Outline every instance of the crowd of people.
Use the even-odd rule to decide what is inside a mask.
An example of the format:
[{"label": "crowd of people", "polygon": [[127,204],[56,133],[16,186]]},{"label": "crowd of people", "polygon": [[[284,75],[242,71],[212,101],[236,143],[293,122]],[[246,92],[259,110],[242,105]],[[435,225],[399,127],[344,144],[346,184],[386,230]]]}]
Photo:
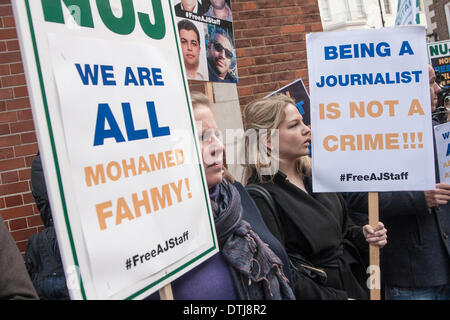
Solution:
[{"label": "crowd of people", "polygon": [[[231,175],[224,160],[224,146],[217,134],[218,130],[210,100],[203,93],[191,92],[194,120],[202,125],[198,136],[220,252],[172,282],[174,299],[261,300],[330,300],[369,299],[369,289],[367,284],[369,261],[369,245],[381,248],[381,267],[384,298],[388,300],[450,300],[450,205],[450,185],[439,182],[437,155],[435,155],[436,179],[436,190],[391,192],[379,192],[380,222],[372,226],[368,224],[368,194],[364,192],[342,193],[314,193],[312,189],[312,173],[310,153],[311,131],[305,124],[294,100],[282,94],[256,100],[244,107],[242,117],[245,130],[261,131],[278,130],[278,139],[275,147],[270,135],[261,135],[265,147],[270,153],[276,148],[278,171],[268,174],[264,169],[263,156],[257,152],[245,154],[250,157],[245,165],[245,176],[241,184]],[[58,246],[39,153],[33,163],[31,171],[31,186],[45,229],[29,239],[24,262],[0,215],[0,299],[70,299]],[[185,68],[188,79],[236,83],[234,41],[228,29],[219,27],[202,32],[190,19],[182,19],[177,22]],[[210,0],[208,5],[196,0],[181,0],[175,7],[176,16],[181,17],[186,12],[232,22],[232,12],[226,0]],[[436,110],[440,91],[433,68],[429,65],[430,114]],[[206,58],[205,75],[200,71],[202,49]],[[246,150],[259,150],[246,141]],[[160,299],[157,292],[147,299]],[[450,99],[446,99],[442,107],[450,106]],[[200,33],[208,32],[207,38]]]},{"label": "crowd of people", "polygon": [[[277,157],[279,168],[277,172],[269,175],[263,171],[262,157],[256,153],[246,164],[243,184],[235,180],[227,170],[224,161],[224,146],[220,139],[210,100],[203,93],[191,92],[195,121],[201,123],[199,136],[205,173],[220,250],[217,254],[173,282],[172,287],[175,299],[207,299],[246,300],[250,299],[329,300],[369,299],[369,290],[367,283],[368,251],[370,245],[381,248],[381,268],[385,299],[427,299],[431,300],[450,299],[450,241],[447,234],[450,230],[450,185],[437,182],[435,190],[423,191],[380,192],[380,222],[373,227],[368,224],[368,193],[313,193],[311,185],[310,128],[304,124],[302,116],[291,98],[281,94],[253,101],[243,111],[244,130],[278,130]],[[32,191],[46,228],[30,239],[24,262],[2,220],[0,224],[0,247],[1,261],[0,298],[49,299],[69,299],[59,253],[39,154],[32,164],[31,181]],[[434,69],[429,65],[431,112],[436,109],[440,87],[436,84]],[[275,147],[269,134],[263,142],[269,151]],[[159,299],[157,292],[148,299]]]}]

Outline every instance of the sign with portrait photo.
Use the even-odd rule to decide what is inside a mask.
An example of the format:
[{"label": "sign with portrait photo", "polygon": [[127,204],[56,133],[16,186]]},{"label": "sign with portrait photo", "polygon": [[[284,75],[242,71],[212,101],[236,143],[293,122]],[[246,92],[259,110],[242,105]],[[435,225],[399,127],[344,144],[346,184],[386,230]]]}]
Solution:
[{"label": "sign with portrait photo", "polygon": [[268,95],[265,97],[269,97],[276,94],[283,94],[287,95],[293,99],[295,103],[297,108],[303,117],[303,121],[305,125],[310,126],[310,98],[305,86],[301,78],[300,78]]},{"label": "sign with portrait photo", "polygon": [[177,22],[186,73],[189,80],[195,80],[215,82],[238,83],[238,78],[236,60],[231,7],[230,0],[172,0]]}]

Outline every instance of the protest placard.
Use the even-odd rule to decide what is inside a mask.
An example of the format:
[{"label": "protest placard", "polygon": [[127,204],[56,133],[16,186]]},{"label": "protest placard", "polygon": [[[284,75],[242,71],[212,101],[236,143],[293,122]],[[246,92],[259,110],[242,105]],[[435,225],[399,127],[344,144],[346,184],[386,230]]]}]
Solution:
[{"label": "protest placard", "polygon": [[275,94],[283,94],[287,95],[293,99],[296,104],[297,108],[302,115],[304,124],[308,126],[310,125],[310,98],[302,79],[298,79],[287,85],[266,96],[267,97],[271,96]]},{"label": "protest placard", "polygon": [[57,234],[71,299],[123,299],[142,298],[164,286],[210,257],[218,251],[213,221],[192,112],[173,9],[166,1],[32,1],[13,1],[40,150]]},{"label": "protest placard", "polygon": [[450,85],[450,40],[441,41],[427,44],[428,50],[428,55],[430,63],[433,67],[435,71],[441,75],[439,84],[444,87]]},{"label": "protest placard", "polygon": [[233,24],[233,20],[230,0],[213,1],[207,0],[192,1],[176,0],[172,0],[177,19],[185,66],[188,79],[215,82],[238,83],[236,51],[234,41]]},{"label": "protest placard", "polygon": [[439,168],[439,172],[440,182],[450,184],[450,122],[446,122],[446,123],[435,126],[434,128],[436,143],[436,150],[438,158]]},{"label": "protest placard", "polygon": [[313,191],[320,192],[422,190],[434,190],[435,184],[428,68],[425,35],[425,29],[420,26],[309,34],[307,38],[307,48],[311,103],[312,149],[313,169]]}]

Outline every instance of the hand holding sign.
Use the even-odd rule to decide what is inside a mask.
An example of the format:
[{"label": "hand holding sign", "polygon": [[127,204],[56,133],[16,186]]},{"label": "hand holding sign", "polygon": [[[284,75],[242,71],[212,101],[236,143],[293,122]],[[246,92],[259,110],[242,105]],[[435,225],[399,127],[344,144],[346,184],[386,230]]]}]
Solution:
[{"label": "hand holding sign", "polygon": [[363,232],[366,240],[369,244],[380,248],[384,247],[387,243],[387,230],[382,222],[378,222],[376,226],[374,227],[370,226],[369,224],[364,226],[363,228]]}]

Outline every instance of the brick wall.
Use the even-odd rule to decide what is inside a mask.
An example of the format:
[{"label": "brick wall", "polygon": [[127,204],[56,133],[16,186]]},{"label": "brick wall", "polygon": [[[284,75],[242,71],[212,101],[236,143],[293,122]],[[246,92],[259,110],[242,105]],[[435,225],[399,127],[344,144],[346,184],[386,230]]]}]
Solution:
[{"label": "brick wall", "polygon": [[446,17],[444,5],[450,2],[448,1],[450,0],[434,0],[432,5],[428,6],[430,10],[434,10],[434,16],[430,18],[432,23],[436,23],[437,28],[433,30],[438,36],[438,41],[446,40],[450,39],[448,30],[447,19]]},{"label": "brick wall", "polygon": [[[238,90],[241,108],[254,99],[265,95],[301,77],[308,85],[305,37],[307,32],[322,31],[317,0],[258,0],[252,1],[232,0],[239,79]],[[24,74],[11,5],[11,0],[0,0],[0,214],[22,253],[24,252],[28,237],[41,230],[43,226],[31,192],[29,179],[31,162],[38,149]],[[190,84],[191,90],[203,90],[203,83],[193,80]]]},{"label": "brick wall", "polygon": [[28,237],[42,228],[42,223],[31,192],[29,179],[30,175],[30,166],[34,156],[38,150],[23,68],[10,0],[0,0],[0,213],[17,244],[20,251],[24,252]]},{"label": "brick wall", "polygon": [[310,32],[322,31],[320,16],[317,0],[257,0],[253,1],[235,0],[232,4],[235,39],[237,51],[237,60],[239,80],[238,91],[241,107],[243,107],[251,101],[268,94],[299,78],[303,79],[307,87],[308,81],[305,35]]}]

